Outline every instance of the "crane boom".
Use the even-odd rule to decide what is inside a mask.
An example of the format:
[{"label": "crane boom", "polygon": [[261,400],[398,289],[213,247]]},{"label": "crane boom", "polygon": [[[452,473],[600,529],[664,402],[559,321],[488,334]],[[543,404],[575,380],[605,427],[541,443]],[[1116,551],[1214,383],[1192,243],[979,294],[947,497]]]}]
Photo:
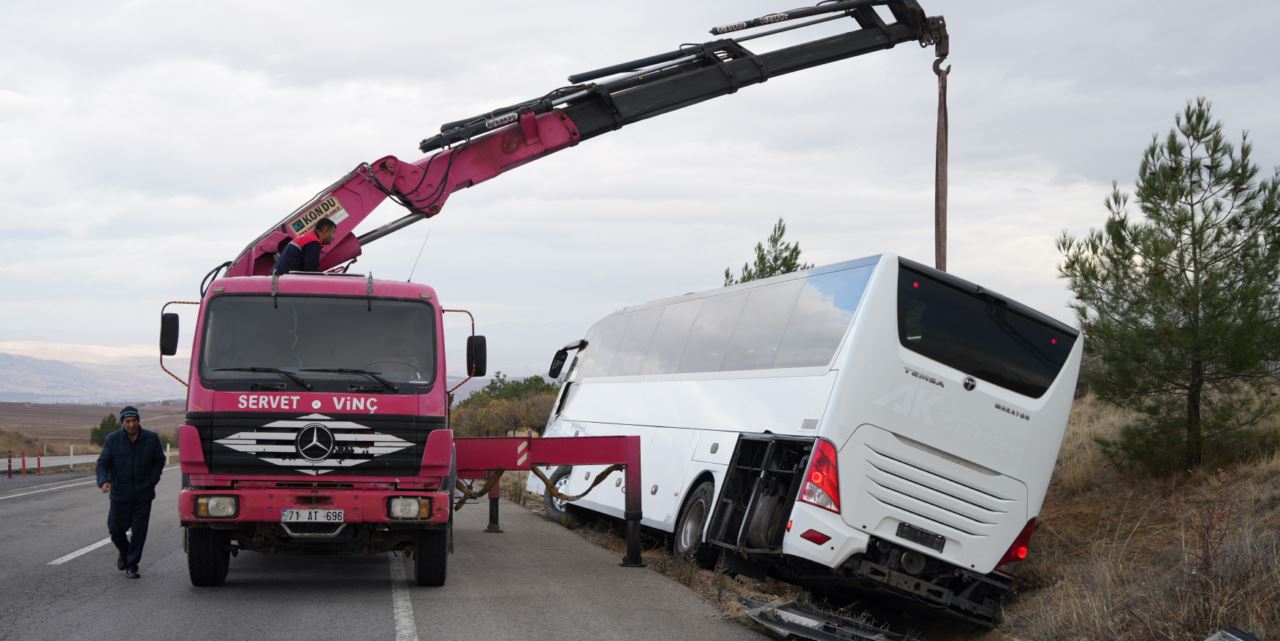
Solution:
[{"label": "crane boom", "polygon": [[[916,0],[844,0],[766,16],[711,30],[714,35],[756,28],[826,14],[812,21],[739,38],[723,38],[568,77],[571,84],[541,97],[443,125],[440,132],[420,142],[420,151],[433,154],[409,163],[391,155],[359,166],[257,238],[228,267],[227,276],[269,275],[275,256],[289,240],[308,231],[322,217],[338,223],[335,240],[322,254],[321,269],[329,269],[358,258],[364,245],[418,221],[438,214],[451,194],[544,156],[621,127],[724,95],[774,77],[892,47],[908,41],[934,47],[939,58],[947,56],[948,40],[942,17],[927,17]],[[841,18],[856,20],[856,29],[758,54],[743,46],[745,41]],[[387,197],[409,210],[405,216],[357,237],[354,230]],[[875,9],[882,6],[894,20],[887,23]]]}]

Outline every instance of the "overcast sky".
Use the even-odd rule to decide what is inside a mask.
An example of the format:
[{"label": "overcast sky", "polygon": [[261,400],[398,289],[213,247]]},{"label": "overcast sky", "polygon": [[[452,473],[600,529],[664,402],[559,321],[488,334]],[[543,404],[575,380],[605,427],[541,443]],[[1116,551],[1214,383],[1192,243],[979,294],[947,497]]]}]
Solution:
[{"label": "overcast sky", "polygon": [[[197,297],[201,276],[356,164],[388,154],[416,160],[418,142],[447,122],[544,93],[575,73],[709,39],[708,27],[798,6],[787,0],[599,2],[214,2],[0,1],[0,190],[0,345],[74,343],[153,353],[161,303]],[[413,280],[435,286],[446,306],[471,308],[490,344],[490,368],[520,374],[543,372],[552,352],[616,307],[719,286],[725,266],[740,266],[780,215],[809,262],[824,264],[888,251],[932,264],[932,183],[936,88],[930,51],[906,46],[798,73],[598,138],[451,197],[442,215],[370,246],[353,270],[391,279],[407,279],[422,241],[431,235]],[[1266,47],[1280,18],[1278,3],[921,0],[929,14],[945,14],[952,39],[949,271],[1070,321],[1053,239],[1064,229],[1079,234],[1102,224],[1110,183],[1132,183],[1142,149],[1191,97],[1207,96],[1234,139],[1247,128],[1266,174],[1280,161],[1280,74]],[[452,325],[450,370],[460,371],[464,322]],[[375,225],[401,213],[387,203],[370,219]]]}]

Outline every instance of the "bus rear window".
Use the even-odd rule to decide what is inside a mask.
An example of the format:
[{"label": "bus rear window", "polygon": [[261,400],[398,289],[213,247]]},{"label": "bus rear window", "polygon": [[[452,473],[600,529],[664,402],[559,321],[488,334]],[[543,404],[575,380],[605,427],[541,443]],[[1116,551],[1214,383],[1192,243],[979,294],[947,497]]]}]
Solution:
[{"label": "bus rear window", "polygon": [[1029,397],[1041,397],[1055,379],[1071,350],[1076,336],[1011,307],[1007,301],[979,291],[968,291],[905,266],[900,266],[898,293],[898,327],[900,343],[909,350],[978,378]]}]

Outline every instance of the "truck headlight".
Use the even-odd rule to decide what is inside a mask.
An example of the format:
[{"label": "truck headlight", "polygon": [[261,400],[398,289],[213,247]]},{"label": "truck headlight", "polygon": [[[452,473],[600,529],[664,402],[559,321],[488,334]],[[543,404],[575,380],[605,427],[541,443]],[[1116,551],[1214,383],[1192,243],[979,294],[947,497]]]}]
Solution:
[{"label": "truck headlight", "polygon": [[196,500],[196,513],[197,517],[216,518],[229,518],[238,515],[238,498],[234,496],[199,496]]},{"label": "truck headlight", "polygon": [[388,514],[391,519],[424,519],[430,517],[430,500],[425,498],[411,497],[396,497],[389,500]]}]

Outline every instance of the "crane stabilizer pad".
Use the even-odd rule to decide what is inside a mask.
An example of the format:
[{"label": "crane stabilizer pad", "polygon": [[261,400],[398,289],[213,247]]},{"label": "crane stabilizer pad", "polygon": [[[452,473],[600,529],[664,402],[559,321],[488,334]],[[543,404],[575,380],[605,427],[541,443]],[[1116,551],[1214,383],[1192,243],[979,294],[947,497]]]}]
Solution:
[{"label": "crane stabilizer pad", "polygon": [[764,602],[742,597],[738,600],[746,607],[748,616],[771,632],[785,639],[802,639],[816,641],[921,641],[916,637],[900,634],[854,619],[823,611],[817,608],[790,601],[780,602]]}]

